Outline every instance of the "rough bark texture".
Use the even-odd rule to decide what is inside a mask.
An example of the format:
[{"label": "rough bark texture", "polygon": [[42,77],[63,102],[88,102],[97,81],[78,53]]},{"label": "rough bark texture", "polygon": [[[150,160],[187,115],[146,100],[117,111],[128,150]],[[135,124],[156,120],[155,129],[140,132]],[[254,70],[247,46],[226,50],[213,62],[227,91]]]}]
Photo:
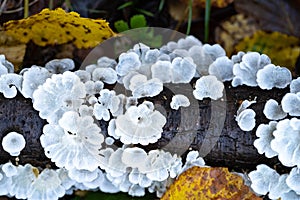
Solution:
[{"label": "rough bark texture", "polygon": [[[157,143],[143,147],[149,150],[152,149],[161,148],[180,155],[184,155],[188,149],[192,149],[199,150],[201,156],[203,156],[207,164],[213,166],[225,166],[240,171],[254,170],[257,164],[265,163],[271,166],[279,164],[277,157],[272,159],[267,159],[264,155],[260,155],[254,147],[253,143],[256,138],[255,131],[259,124],[270,122],[264,116],[262,111],[265,103],[268,99],[272,98],[280,102],[284,94],[288,92],[288,89],[275,89],[268,91],[253,87],[240,86],[235,88],[231,87],[229,83],[225,83],[226,90],[225,94],[226,98],[218,101],[212,101],[208,99],[201,101],[197,101],[188,108],[183,108],[177,111],[170,109],[169,104],[173,95],[178,90],[175,88],[166,88],[163,93],[157,97],[147,99],[154,102],[156,108],[166,115],[168,120],[161,138]],[[39,138],[42,133],[43,126],[46,122],[38,116],[38,112],[33,109],[31,99],[26,99],[20,95],[12,99],[5,99],[1,94],[0,99],[0,140],[10,131],[15,131],[23,134],[27,143],[25,148],[19,157],[19,164],[31,163],[35,166],[43,168],[47,165],[55,166],[45,155],[40,143]],[[257,103],[250,106],[256,111],[256,126],[253,131],[245,132],[240,129],[235,120],[236,112],[242,100],[252,100],[256,97]],[[1,144],[0,149],[0,164],[5,163],[9,160],[15,162],[15,157],[12,157],[4,151]],[[99,122],[105,135],[106,133],[107,122]],[[186,92],[191,93],[192,89],[187,89]],[[122,145],[116,141],[116,145]],[[179,92],[184,94],[184,91]]]}]

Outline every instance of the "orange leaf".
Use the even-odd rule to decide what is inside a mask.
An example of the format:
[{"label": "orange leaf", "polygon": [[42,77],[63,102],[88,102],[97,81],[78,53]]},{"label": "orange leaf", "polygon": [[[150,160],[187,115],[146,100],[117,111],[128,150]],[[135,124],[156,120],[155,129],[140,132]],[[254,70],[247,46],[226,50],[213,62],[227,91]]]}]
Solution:
[{"label": "orange leaf", "polygon": [[248,186],[244,185],[244,182],[241,176],[229,172],[227,168],[217,167],[214,168],[210,167],[192,167],[180,175],[176,181],[172,184],[168,190],[160,200],[175,200],[182,199],[205,200],[262,200],[251,192]]}]

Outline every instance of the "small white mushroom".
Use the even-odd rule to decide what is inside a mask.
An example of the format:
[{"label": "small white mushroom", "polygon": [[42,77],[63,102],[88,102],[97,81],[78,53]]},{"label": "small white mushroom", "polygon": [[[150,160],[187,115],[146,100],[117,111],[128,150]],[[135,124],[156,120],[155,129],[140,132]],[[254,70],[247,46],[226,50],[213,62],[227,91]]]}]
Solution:
[{"label": "small white mushroom", "polygon": [[209,67],[208,71],[210,75],[213,75],[217,77],[217,78],[223,82],[227,81],[232,80],[233,76],[233,71],[232,73],[233,67],[233,61],[232,61],[226,56],[221,56],[223,57],[218,57]]},{"label": "small white mushroom", "polygon": [[2,165],[2,169],[6,176],[9,177],[16,175],[17,175],[18,171],[17,172],[17,167],[10,162],[8,162]]},{"label": "small white mushroom", "polygon": [[17,94],[17,88],[20,92],[21,90],[21,89],[23,78],[22,76],[17,74],[11,73],[7,74],[4,74],[0,76],[0,92],[3,93],[4,97],[7,98],[14,98]]},{"label": "small white mushroom", "polygon": [[78,70],[74,72],[80,79],[81,82],[85,83],[91,80],[91,73],[90,73],[85,70]]},{"label": "small white mushroom", "polygon": [[298,79],[293,79],[290,84],[290,92],[292,93],[296,93],[300,92],[300,77],[296,78]]},{"label": "small white mushroom", "polygon": [[290,172],[286,180],[286,184],[299,195],[300,195],[300,187],[299,183],[300,179],[300,169],[298,167],[294,167]]},{"label": "small white mushroom", "polygon": [[98,177],[98,169],[96,169],[92,171],[86,170],[79,170],[75,168],[71,168],[73,169],[68,170],[68,175],[71,179],[76,181],[80,183],[93,181],[94,180]]},{"label": "small white mushroom", "polygon": [[128,167],[137,168],[138,168],[144,165],[147,158],[147,154],[143,149],[136,147],[132,147],[134,148],[128,148],[124,149],[121,159],[123,163],[127,165]]},{"label": "small white mushroom", "polygon": [[147,80],[147,77],[143,75],[139,74],[140,75],[136,75],[131,78],[129,87],[132,92],[133,96],[133,97],[137,98],[146,97],[152,97],[158,95],[163,89],[163,85],[162,81],[157,78],[153,78],[149,80]]},{"label": "small white mushroom", "polygon": [[300,116],[300,92],[296,93],[289,93],[285,94],[285,95],[282,99],[281,103],[283,111],[287,113],[292,116]]},{"label": "small white mushroom", "polygon": [[288,85],[289,85],[292,79],[292,75],[290,71],[286,68],[278,66],[276,66],[272,64],[269,64],[265,66],[264,65],[263,69],[259,69],[257,72],[257,80],[256,78],[257,83],[260,88],[269,90],[275,87],[278,88],[284,88]]},{"label": "small white mushroom", "polygon": [[278,153],[278,158],[283,165],[290,167],[297,165],[299,168],[300,164],[300,145],[299,147],[300,139],[300,130],[298,130],[300,126],[300,119],[295,118],[291,118],[294,120],[286,119],[282,120],[277,123],[276,130],[273,132],[274,138],[271,142],[271,148]]},{"label": "small white mushroom", "polygon": [[266,153],[265,154],[265,155],[267,158],[271,158],[278,155],[278,153],[271,148],[271,142],[274,138],[273,133],[276,129],[277,122],[273,121],[272,121],[268,123],[270,124],[260,124],[257,129],[256,132],[256,136],[259,138],[254,141],[254,145],[260,154]]},{"label": "small white mushroom", "polygon": [[244,53],[246,52],[240,51],[235,55],[232,55],[231,59],[235,65],[235,63],[240,63],[242,61],[242,57],[246,54]]},{"label": "small white mushroom", "polygon": [[191,35],[187,36],[184,38],[179,39],[177,43],[178,44],[177,48],[184,49],[186,49],[187,50],[196,45],[201,46],[202,46],[201,40],[200,42],[196,37],[195,37]]},{"label": "small white mushroom", "polygon": [[185,164],[184,165],[180,171],[180,174],[187,170],[188,169],[194,166],[198,166],[202,167],[205,166],[205,162],[203,158],[199,156],[199,151],[190,151],[187,155]]},{"label": "small white mushroom", "polygon": [[279,120],[285,118],[287,115],[288,114],[284,112],[281,105],[278,105],[278,102],[276,100],[272,99],[271,99],[267,101],[264,107],[264,108],[263,112],[266,117],[271,120]]},{"label": "small white mushroom", "polygon": [[3,149],[7,152],[12,156],[18,156],[20,153],[22,149],[24,149],[26,142],[24,136],[16,132],[10,132],[5,136],[3,137],[2,144]]},{"label": "small white mushroom", "polygon": [[103,68],[116,68],[114,67],[118,64],[117,63],[115,60],[105,56],[100,57],[97,61],[97,63],[98,67]]},{"label": "small white mushroom", "polygon": [[65,59],[55,59],[50,61],[46,63],[45,67],[50,73],[55,74],[61,74],[67,71],[73,70],[75,68],[75,64],[73,60],[68,58],[63,58]]},{"label": "small white mushroom", "polygon": [[177,57],[172,61],[171,65],[172,69],[172,83],[189,83],[194,76],[196,72],[196,66],[192,59],[191,59],[188,57],[183,58]]},{"label": "small white mushroom", "polygon": [[190,105],[190,101],[189,101],[188,97],[185,96],[181,94],[177,94],[172,97],[172,101],[170,103],[170,107],[173,109],[178,110],[180,106],[181,107],[188,107]]},{"label": "small white mushroom", "polygon": [[171,62],[169,61],[157,61],[156,63],[151,66],[152,78],[156,78],[160,79],[163,83],[167,83],[171,82],[172,78],[172,69]]},{"label": "small white mushroom", "polygon": [[141,65],[141,63],[139,59],[139,56],[134,52],[131,52],[127,53],[122,53],[119,57],[119,62],[116,67],[116,71],[118,75],[123,76],[124,76],[130,72],[131,71],[135,71],[139,69]]},{"label": "small white mushroom", "polygon": [[[9,195],[9,193],[11,189],[12,180],[11,177],[8,177],[1,167],[1,164],[0,166],[0,195]],[[0,66],[1,68],[1,63]],[[2,167],[3,169],[3,166]]]},{"label": "small white mushroom", "polygon": [[0,54],[0,76],[4,74],[11,73],[15,72],[14,71],[14,67],[12,63],[6,60],[5,56],[4,54]]},{"label": "small white mushroom", "polygon": [[258,194],[262,195],[266,195],[269,191],[270,188],[274,187],[279,179],[280,175],[277,172],[266,165],[265,164],[261,164],[256,167],[257,168],[255,171],[251,171],[249,174],[249,177],[251,181],[251,188]]},{"label": "small white mushroom", "polygon": [[245,109],[237,115],[235,120],[237,121],[239,127],[244,131],[251,131],[255,126],[255,118],[256,114],[254,110],[250,109]]},{"label": "small white mushroom", "polygon": [[258,70],[271,63],[271,61],[269,57],[264,54],[260,54],[256,52],[249,52],[242,56],[242,62],[234,64],[233,69],[234,78],[233,78],[232,82],[232,86],[235,87],[244,84],[250,86],[257,86],[256,75]]},{"label": "small white mushroom", "polygon": [[36,66],[32,66],[32,67],[23,72],[23,77],[22,88],[21,92],[25,98],[32,98],[32,95],[35,90],[46,81],[47,78],[51,77],[51,73],[46,69],[41,67]]},{"label": "small white mushroom", "polygon": [[210,98],[214,100],[216,100],[222,97],[223,96],[224,84],[220,81],[214,76],[213,75],[209,75],[207,76],[203,76],[196,81],[195,89],[193,92],[194,97],[199,100],[203,100],[203,98]]},{"label": "small white mushroom", "polygon": [[95,81],[101,81],[110,84],[114,84],[117,80],[117,74],[115,70],[111,68],[97,68],[93,71],[92,76],[92,80]]}]

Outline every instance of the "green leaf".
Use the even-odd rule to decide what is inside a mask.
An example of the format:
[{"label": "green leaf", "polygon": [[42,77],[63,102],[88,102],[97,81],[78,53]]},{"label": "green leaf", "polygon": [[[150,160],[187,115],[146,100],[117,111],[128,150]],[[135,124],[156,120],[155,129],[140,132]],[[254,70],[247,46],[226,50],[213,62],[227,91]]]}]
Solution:
[{"label": "green leaf", "polygon": [[114,24],[114,26],[118,33],[119,32],[120,33],[121,32],[129,30],[129,27],[127,23],[123,20],[118,20],[120,21],[116,21]]},{"label": "green leaf", "polygon": [[145,16],[143,15],[135,15],[131,17],[130,20],[130,26],[132,29],[137,28],[145,27],[147,26],[147,22]]}]

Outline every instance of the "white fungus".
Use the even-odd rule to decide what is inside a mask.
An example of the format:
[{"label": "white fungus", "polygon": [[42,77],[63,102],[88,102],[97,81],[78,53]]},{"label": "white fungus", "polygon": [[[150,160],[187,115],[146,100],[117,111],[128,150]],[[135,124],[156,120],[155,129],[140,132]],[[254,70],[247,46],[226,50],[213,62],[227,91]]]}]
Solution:
[{"label": "white fungus", "polygon": [[4,74],[0,76],[0,92],[3,93],[4,97],[7,98],[14,98],[17,94],[17,88],[20,92],[21,90],[21,89],[23,78],[22,76],[17,74],[11,73],[7,74]]},{"label": "white fungus", "polygon": [[115,60],[105,56],[101,57],[97,60],[97,63],[98,67],[103,68],[116,68],[114,67],[118,64],[117,63]]},{"label": "white fungus", "polygon": [[17,167],[10,162],[8,162],[2,165],[2,170],[5,174],[7,177],[11,177],[12,176],[17,175],[18,171],[17,172]]},{"label": "white fungus", "polygon": [[133,168],[137,168],[144,165],[145,162],[147,158],[147,153],[143,149],[136,147],[132,147],[134,148],[128,148],[124,149],[121,159],[124,164],[128,166]]},{"label": "white fungus", "polygon": [[68,170],[68,176],[73,180],[77,181],[79,183],[87,182],[95,180],[98,176],[98,168],[92,171],[86,170],[85,169],[79,170],[75,168]]},{"label": "white fungus", "polygon": [[139,56],[134,52],[131,52],[127,53],[122,53],[119,57],[119,62],[116,67],[116,71],[118,75],[123,76],[124,76],[130,72],[131,71],[135,71],[139,69],[141,65],[141,63],[139,59]]},{"label": "white fungus", "polygon": [[255,126],[255,118],[256,114],[254,110],[250,109],[245,109],[237,115],[235,120],[237,121],[239,127],[244,131],[251,131]]},{"label": "white fungus", "polygon": [[234,78],[233,78],[232,82],[232,86],[235,87],[240,85],[257,86],[256,75],[258,70],[271,63],[271,61],[269,57],[264,54],[260,54],[256,52],[249,52],[242,56],[242,61],[239,63],[234,64],[233,69]]},{"label": "white fungus", "polygon": [[292,93],[296,93],[300,92],[300,77],[296,78],[298,79],[293,79],[290,84],[290,92]]},{"label": "white fungus", "polygon": [[5,136],[3,137],[2,141],[2,145],[3,149],[7,152],[12,156],[18,156],[20,153],[22,149],[24,149],[26,143],[25,139],[22,134],[20,134],[16,132],[10,132]]},{"label": "white fungus", "polygon": [[281,105],[280,104],[279,106],[277,101],[273,99],[269,99],[266,103],[264,107],[264,108],[263,112],[266,117],[267,118],[271,120],[279,120],[285,118],[287,115],[288,114],[284,112]]},{"label": "white fungus", "polygon": [[54,123],[58,121],[62,116],[64,112],[78,109],[83,102],[83,98],[86,96],[85,85],[80,80],[78,76],[71,72],[67,71],[62,74],[53,74],[51,78],[47,79],[45,83],[36,90],[34,91],[33,96],[33,108],[39,111],[39,116],[44,119],[46,119],[50,123]]},{"label": "white fungus", "polygon": [[160,79],[154,78],[147,80],[147,78],[145,75],[137,74],[139,75],[135,75],[130,79],[130,83],[129,88],[132,92],[133,97],[137,98],[146,97],[152,97],[158,95],[163,89],[163,84]]},{"label": "white fungus", "polygon": [[78,70],[74,72],[80,79],[81,82],[86,83],[86,82],[91,80],[91,73],[88,72],[84,70]]},{"label": "white fungus", "polygon": [[45,64],[45,67],[50,73],[55,74],[61,74],[67,71],[73,70],[75,68],[75,64],[73,60],[68,58],[63,58],[65,59],[55,59],[50,61]]},{"label": "white fungus", "polygon": [[171,82],[172,78],[172,66],[170,61],[157,61],[156,63],[151,66],[152,78],[156,78],[160,79],[163,83],[167,83]]},{"label": "white fungus", "polygon": [[233,71],[232,73],[233,67],[233,61],[232,61],[226,56],[221,56],[223,57],[218,57],[209,67],[208,71],[210,75],[213,75],[217,77],[217,78],[223,82],[227,81],[232,80],[233,76]]},{"label": "white fungus", "polygon": [[271,188],[275,186],[278,180],[280,175],[277,172],[266,165],[262,164],[259,165],[258,164],[255,171],[251,171],[248,175],[251,181],[251,187],[256,193],[261,195],[265,195],[269,192],[269,188]]},{"label": "white fungus", "polygon": [[4,54],[0,54],[0,76],[4,74],[11,73],[15,72],[14,71],[14,67],[12,63],[6,60],[5,56]]},{"label": "white fungus", "polygon": [[137,144],[139,143],[143,145],[148,145],[149,143],[153,143],[157,141],[161,136],[162,128],[166,122],[166,119],[160,112],[149,109],[145,104],[142,104],[138,106],[132,106],[128,108],[124,115],[119,115],[116,119],[116,127],[115,134],[120,137],[121,142],[125,144]]},{"label": "white fungus", "polygon": [[273,132],[274,138],[271,142],[271,148],[278,153],[278,158],[283,165],[290,167],[297,165],[299,168],[300,164],[300,145],[299,147],[300,139],[300,119],[294,118],[290,119],[286,119],[282,120],[277,123],[276,130]]},{"label": "white fungus", "polygon": [[172,61],[171,65],[172,69],[172,83],[189,83],[194,76],[196,72],[196,66],[192,59],[191,59],[188,57],[183,58],[177,57]]},{"label": "white fungus", "polygon": [[288,176],[287,175],[286,183],[289,187],[290,188],[295,191],[299,196],[300,194],[300,187],[299,183],[300,179],[300,169],[298,167],[294,167],[290,172]]},{"label": "white fungus", "polygon": [[257,80],[256,78],[257,83],[260,88],[269,90],[275,87],[278,88],[283,88],[287,87],[290,83],[292,79],[292,75],[290,71],[286,68],[278,66],[276,66],[272,64],[269,64],[265,66],[264,65],[263,69],[259,69],[257,72]]},{"label": "white fungus", "polygon": [[117,80],[117,74],[115,70],[111,68],[96,68],[92,73],[92,80],[97,81],[101,81],[108,84],[114,84]]},{"label": "white fungus", "polygon": [[35,200],[39,199],[40,200],[44,200],[57,199],[65,195],[65,188],[61,185],[61,181],[56,171],[52,169],[44,169],[38,176],[35,181],[31,184],[29,189],[28,192],[28,200]]},{"label": "white fungus", "polygon": [[11,187],[12,181],[11,177],[8,177],[5,172],[4,172],[2,168],[3,168],[3,165],[0,165],[0,195],[9,195],[9,194]]},{"label": "white fungus", "polygon": [[198,166],[202,167],[205,166],[205,162],[202,157],[199,156],[199,151],[191,151],[187,154],[186,159],[186,161],[184,165],[180,171],[179,174],[183,173],[185,171],[194,166]]},{"label": "white fungus", "polygon": [[32,95],[35,90],[46,81],[47,78],[51,77],[51,73],[46,69],[41,67],[36,66],[32,66],[32,67],[23,71],[23,77],[22,88],[21,92],[25,98],[32,98]]},{"label": "white fungus", "polygon": [[62,117],[59,121],[59,125],[53,124],[49,124],[45,125],[43,129],[43,133],[40,138],[41,144],[45,151],[46,156],[55,162],[58,167],[65,167],[66,169],[70,169],[74,168],[79,169],[85,169],[91,171],[95,170],[99,165],[101,156],[99,155],[99,151],[104,140],[103,136],[100,132],[100,128],[95,124],[92,116],[88,116],[80,117],[77,112],[71,111],[67,111]]},{"label": "white fungus", "polygon": [[210,98],[214,100],[216,100],[222,97],[223,96],[224,84],[220,81],[214,76],[213,75],[209,75],[207,76],[203,76],[196,81],[195,89],[193,92],[194,97],[199,100],[203,100],[203,98]]},{"label": "white fungus", "polygon": [[177,94],[173,96],[171,101],[170,103],[170,107],[173,109],[178,110],[180,106],[181,107],[187,107],[191,104],[190,103],[189,99],[185,96],[181,94]]},{"label": "white fungus", "polygon": [[273,133],[276,129],[277,122],[273,121],[272,121],[268,123],[270,124],[260,124],[257,129],[256,132],[256,136],[259,138],[254,141],[254,145],[260,154],[266,153],[265,154],[265,155],[267,158],[271,158],[278,155],[278,153],[272,149],[270,145],[272,140],[274,139]]},{"label": "white fungus", "polygon": [[285,95],[282,99],[281,103],[283,111],[287,113],[292,116],[300,116],[300,92],[296,93],[289,93],[285,94]]}]

